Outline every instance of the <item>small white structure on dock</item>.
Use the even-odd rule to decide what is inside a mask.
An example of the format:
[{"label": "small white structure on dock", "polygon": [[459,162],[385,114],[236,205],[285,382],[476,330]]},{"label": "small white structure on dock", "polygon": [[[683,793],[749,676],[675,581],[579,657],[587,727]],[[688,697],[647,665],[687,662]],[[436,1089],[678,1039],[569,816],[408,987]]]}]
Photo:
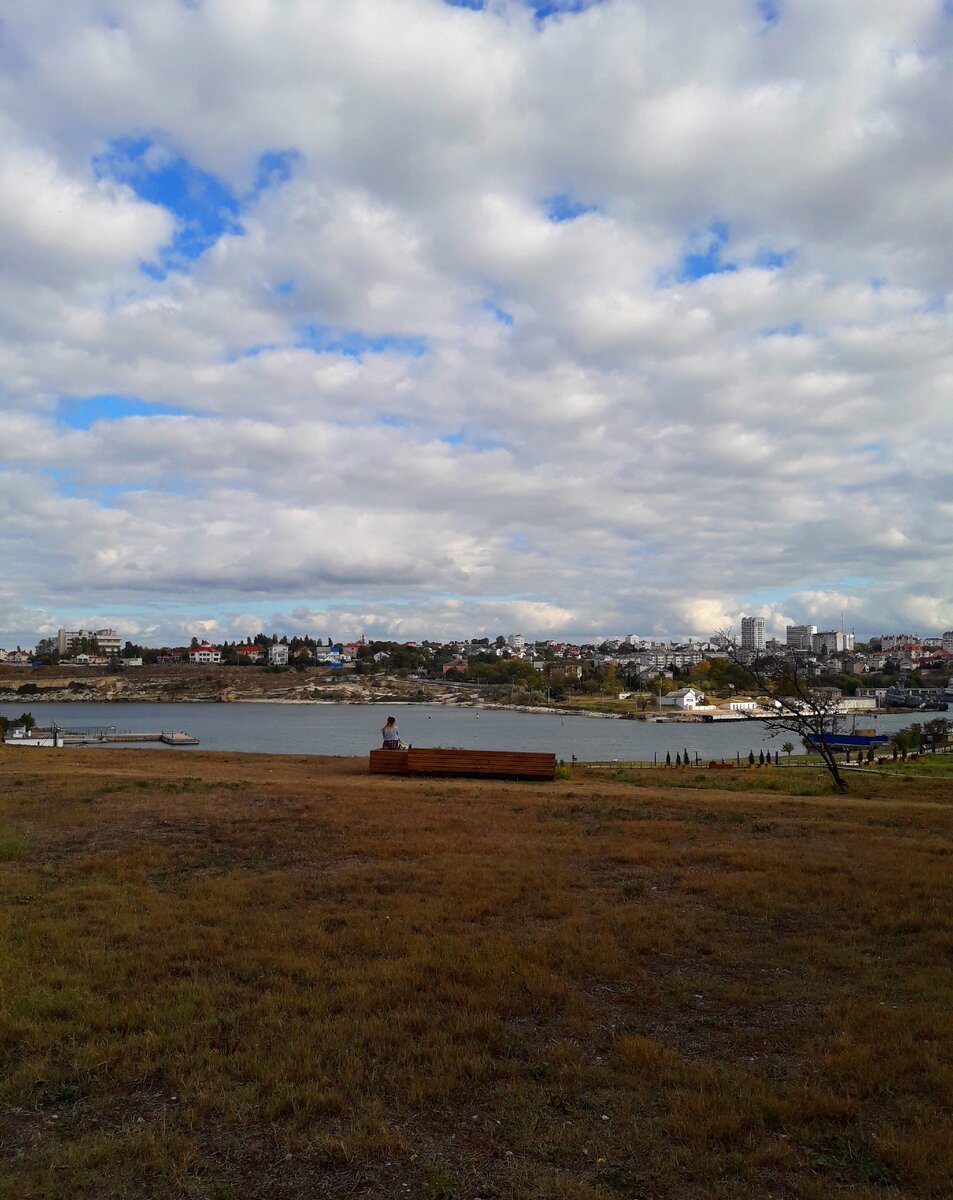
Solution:
[{"label": "small white structure on dock", "polygon": [[7,732],[3,740],[5,745],[58,748],[62,748],[65,744],[62,735],[55,728],[47,735],[32,737],[30,730],[23,726],[18,726]]}]

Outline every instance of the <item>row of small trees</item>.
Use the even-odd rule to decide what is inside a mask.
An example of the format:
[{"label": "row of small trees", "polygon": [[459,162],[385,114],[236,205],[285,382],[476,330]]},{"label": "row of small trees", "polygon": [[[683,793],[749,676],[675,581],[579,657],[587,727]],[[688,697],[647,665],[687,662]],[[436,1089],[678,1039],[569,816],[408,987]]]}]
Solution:
[{"label": "row of small trees", "polygon": [[905,760],[910,753],[917,753],[924,749],[935,751],[947,745],[950,739],[951,722],[944,718],[935,718],[923,724],[916,723],[897,731],[891,736],[889,744],[893,757]]},{"label": "row of small trees", "polygon": [[19,717],[13,718],[7,718],[0,714],[0,735],[4,734],[14,727],[23,727],[29,730],[35,727],[36,722],[31,712],[24,712]]}]

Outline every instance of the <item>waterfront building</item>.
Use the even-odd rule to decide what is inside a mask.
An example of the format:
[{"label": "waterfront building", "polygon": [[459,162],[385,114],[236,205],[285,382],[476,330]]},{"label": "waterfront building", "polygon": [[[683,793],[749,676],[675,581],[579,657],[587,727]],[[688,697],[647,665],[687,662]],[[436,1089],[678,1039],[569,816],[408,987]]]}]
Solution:
[{"label": "waterfront building", "polygon": [[661,696],[659,705],[675,707],[685,711],[691,711],[699,705],[704,703],[705,699],[704,694],[689,686]]}]

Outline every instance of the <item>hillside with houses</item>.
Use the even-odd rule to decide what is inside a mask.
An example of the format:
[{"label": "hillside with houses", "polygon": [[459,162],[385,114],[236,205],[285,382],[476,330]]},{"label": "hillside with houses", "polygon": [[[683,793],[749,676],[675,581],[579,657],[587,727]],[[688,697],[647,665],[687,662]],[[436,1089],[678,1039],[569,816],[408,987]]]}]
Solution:
[{"label": "hillside with houses", "polygon": [[723,636],[678,642],[628,636],[587,643],[527,639],[519,634],[448,641],[335,640],[321,637],[259,633],[241,640],[212,643],[194,636],[188,645],[149,648],[123,639],[115,629],[59,631],[57,638],[40,639],[34,650],[0,650],[0,698],[135,699],[277,699],[300,700],[407,698],[601,710],[629,716],[654,712],[713,717],[756,715],[763,709],[745,665],[786,655],[815,691],[825,691],[844,711],[871,712],[894,708],[943,707],[953,696],[953,631],[931,636],[888,634],[858,644],[853,634],[789,625],[785,642],[765,638],[762,618],[744,618],[739,640]]}]

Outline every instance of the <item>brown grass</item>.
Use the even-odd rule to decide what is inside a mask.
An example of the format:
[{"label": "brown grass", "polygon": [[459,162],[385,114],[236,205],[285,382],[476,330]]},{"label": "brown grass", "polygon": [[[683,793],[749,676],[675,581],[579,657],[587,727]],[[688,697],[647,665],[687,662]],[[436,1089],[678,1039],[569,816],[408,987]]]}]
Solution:
[{"label": "brown grass", "polygon": [[[953,1183],[951,1016],[953,1009],[953,808],[948,781],[865,777],[866,796],[795,795],[733,789],[732,773],[698,791],[648,773],[641,779],[592,772],[547,785],[369,777],[358,760],[153,751],[33,751],[0,749],[0,1175],[0,1197],[428,1197],[432,1200],[587,1200],[758,1197],[948,1197]],[[775,772],[771,787],[803,788],[811,772]]]}]

